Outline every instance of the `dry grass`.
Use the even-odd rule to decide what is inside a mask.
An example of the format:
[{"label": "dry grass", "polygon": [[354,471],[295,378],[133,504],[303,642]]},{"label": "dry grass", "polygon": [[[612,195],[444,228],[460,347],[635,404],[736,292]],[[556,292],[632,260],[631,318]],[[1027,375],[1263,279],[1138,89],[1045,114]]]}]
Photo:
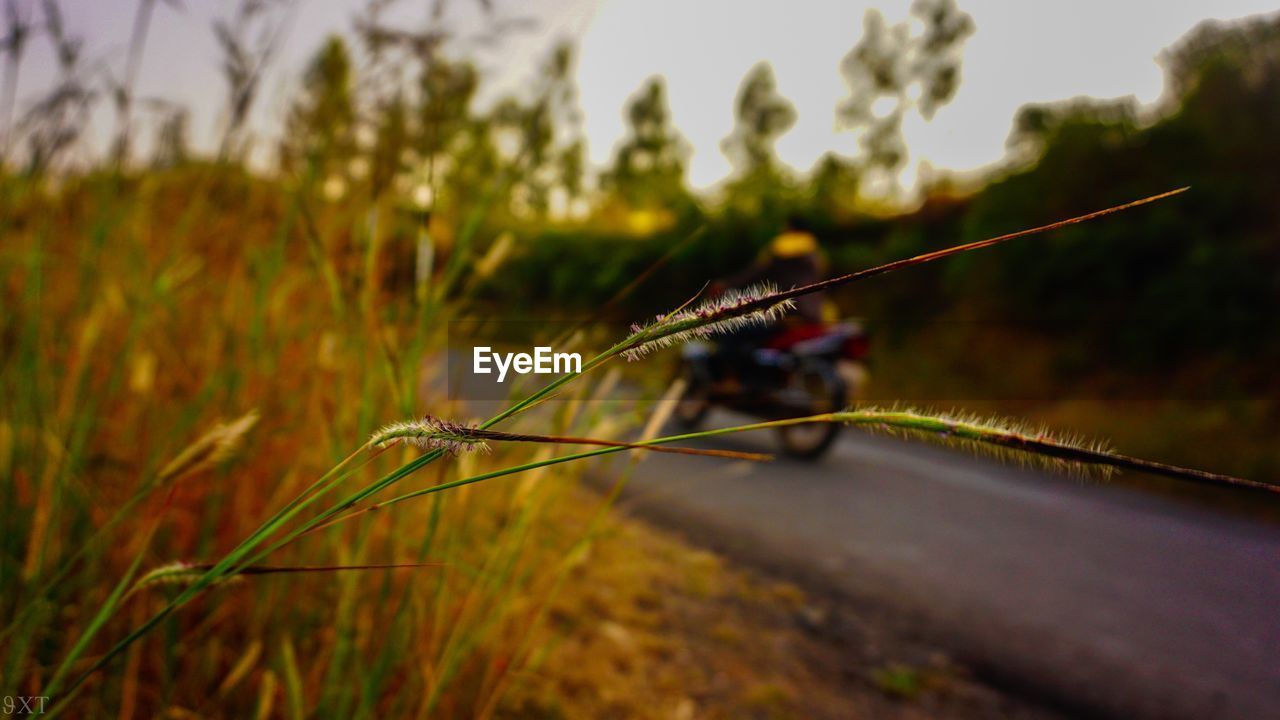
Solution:
[{"label": "dry grass", "polygon": [[[967,672],[934,649],[904,641],[897,631],[858,615],[852,606],[745,570],[713,554],[689,549],[678,537],[617,515],[610,518],[599,541],[569,576],[573,589],[554,601],[542,638],[546,659],[503,701],[502,717],[566,718],[589,717],[646,718],[890,718],[901,720],[932,718],[1049,718],[1052,714],[1015,704],[970,678]],[[566,497],[563,517],[571,534],[597,500],[579,491]],[[884,682],[889,672],[915,680],[910,698]]]},{"label": "dry grass", "polygon": [[[4,586],[3,686],[39,692],[83,636],[89,638],[66,678],[79,672],[165,602],[164,587],[128,595],[114,617],[97,618],[120,577],[176,561],[214,561],[387,420],[429,411],[455,417],[466,410],[418,394],[420,358],[438,348],[447,306],[435,307],[432,325],[418,328],[393,289],[363,285],[347,247],[365,245],[358,214],[335,205],[317,211],[321,253],[310,254],[301,226],[277,188],[221,169],[197,168],[138,181],[88,180],[52,196],[23,185],[5,199],[3,388],[7,401],[0,417],[0,463],[6,471],[0,565]],[[575,472],[558,467],[555,483],[539,483],[537,473],[435,496],[396,513],[384,513],[312,534],[272,559],[272,563],[309,566],[441,561],[448,567],[253,578],[211,590],[90,679],[70,708],[75,716],[252,716],[268,709],[285,716],[486,715],[540,651],[531,638],[573,563],[595,540],[586,527],[566,536],[558,512]],[[493,460],[466,456],[414,476],[412,488],[473,475]],[[364,485],[418,452],[394,447],[361,467],[346,482]],[[555,430],[589,431],[597,421],[566,406],[551,419]],[[535,459],[548,451],[534,446],[504,451],[503,462]],[[336,297],[325,277],[348,278]]]}]

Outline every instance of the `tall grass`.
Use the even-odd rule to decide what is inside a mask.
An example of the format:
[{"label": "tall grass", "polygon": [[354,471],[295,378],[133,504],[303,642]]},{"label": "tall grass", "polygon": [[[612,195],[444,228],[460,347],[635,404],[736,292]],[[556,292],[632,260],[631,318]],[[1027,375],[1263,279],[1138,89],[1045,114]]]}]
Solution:
[{"label": "tall grass", "polygon": [[[443,328],[455,303],[442,293],[413,315],[374,278],[366,311],[355,313],[357,288],[331,281],[361,273],[342,249],[348,241],[368,248],[364,207],[302,204],[278,188],[225,168],[196,166],[140,178],[86,177],[54,193],[33,182],[4,179],[0,266],[3,276],[0,438],[1,498],[12,511],[0,518],[0,662],[4,688],[67,699],[70,686],[113,645],[189,586],[157,582],[145,572],[180,561],[198,565],[225,556],[276,510],[314,509],[304,492],[387,420],[423,411],[453,417],[460,409],[429,389],[419,392],[421,374],[442,372]],[[189,612],[168,616],[145,641],[131,646],[58,710],[71,716],[152,715],[167,709],[243,717],[267,708],[289,715],[348,716],[492,713],[504,687],[539,654],[528,642],[565,572],[565,554],[592,542],[593,529],[564,529],[554,518],[573,482],[565,480],[439,495],[418,509],[320,529],[264,562],[241,568],[322,568],[432,562],[443,567],[262,574],[237,583],[210,582]],[[342,493],[373,483],[419,457],[409,446],[355,458],[328,479],[342,478]],[[588,437],[604,420],[607,403],[566,403],[539,417],[539,431]],[[415,480],[428,485],[473,476],[498,460],[498,453],[438,464]],[[549,450],[530,443],[502,450],[501,461],[535,461]],[[591,392],[584,383],[570,397]]]}]

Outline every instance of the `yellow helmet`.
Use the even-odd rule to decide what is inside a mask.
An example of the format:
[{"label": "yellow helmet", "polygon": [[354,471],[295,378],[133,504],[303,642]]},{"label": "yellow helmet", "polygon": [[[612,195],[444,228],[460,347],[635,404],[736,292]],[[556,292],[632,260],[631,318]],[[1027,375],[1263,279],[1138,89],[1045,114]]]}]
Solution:
[{"label": "yellow helmet", "polygon": [[788,231],[780,234],[770,243],[768,251],[771,256],[778,258],[789,258],[812,254],[818,252],[818,245],[814,236],[808,232],[794,231]]}]

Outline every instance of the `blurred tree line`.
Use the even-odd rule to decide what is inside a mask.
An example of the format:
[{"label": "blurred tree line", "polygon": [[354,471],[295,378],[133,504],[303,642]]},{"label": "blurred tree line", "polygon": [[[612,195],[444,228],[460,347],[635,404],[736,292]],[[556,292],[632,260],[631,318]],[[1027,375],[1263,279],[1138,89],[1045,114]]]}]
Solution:
[{"label": "blurred tree line", "polygon": [[[890,335],[907,334],[927,323],[957,317],[1008,325],[1055,339],[1064,353],[1153,372],[1203,360],[1257,367],[1256,376],[1229,379],[1252,386],[1273,386],[1267,371],[1280,357],[1280,180],[1280,18],[1236,24],[1204,23],[1164,55],[1168,89],[1158,108],[1141,109],[1131,100],[1081,100],[1022,108],[1009,138],[1010,161],[977,189],[960,187],[944,177],[931,179],[918,210],[904,214],[886,213],[861,191],[878,176],[891,179],[902,162],[897,133],[904,104],[878,116],[865,112],[883,87],[891,98],[905,98],[903,71],[881,71],[875,56],[890,55],[932,86],[912,110],[930,114],[954,92],[957,64],[900,59],[913,53],[902,42],[885,42],[898,30],[869,31],[844,67],[858,100],[840,112],[876,125],[863,134],[864,156],[850,160],[829,154],[806,179],[791,178],[776,163],[771,144],[795,119],[764,64],[751,71],[738,94],[737,128],[724,145],[737,169],[718,202],[701,205],[694,216],[637,244],[623,233],[574,229],[544,232],[508,270],[519,279],[493,285],[495,297],[509,299],[502,286],[571,305],[594,303],[682,242],[696,227],[703,230],[635,300],[637,312],[669,306],[713,278],[749,261],[790,211],[809,217],[838,272],[1053,221],[1186,184],[1191,193],[1111,220],[1069,228],[1032,240],[918,269],[845,299],[848,311],[872,318]],[[952,37],[963,40],[963,23],[942,21]]]},{"label": "blurred tree line", "polygon": [[[1190,194],[1105,222],[1090,224],[910,273],[849,299],[849,309],[901,334],[951,312],[1011,322],[1115,362],[1152,368],[1208,356],[1280,359],[1280,322],[1270,310],[1280,304],[1280,174],[1280,18],[1200,26],[1166,54],[1167,92],[1159,108],[1139,108],[1130,101],[1081,101],[1024,107],[1013,122],[1008,163],[978,186],[959,187],[945,177],[927,178],[918,210],[902,213],[897,178],[908,159],[901,126],[910,113],[929,119],[954,96],[960,82],[963,48],[975,25],[953,0],[915,0],[910,24],[868,11],[860,38],[839,66],[850,96],[834,110],[838,124],[859,136],[861,151],[855,158],[828,153],[804,176],[778,161],[774,146],[797,118],[766,62],[748,70],[732,107],[735,125],[721,145],[735,170],[713,194],[691,192],[684,177],[690,150],[672,121],[662,77],[647,79],[622,110],[628,129],[608,168],[593,174],[586,167],[570,43],[555,45],[523,88],[480,106],[483,79],[443,20],[444,2],[424,30],[406,30],[384,16],[396,0],[370,0],[349,38],[333,37],[320,48],[304,73],[275,153],[282,188],[325,228],[347,227],[318,238],[350,282],[358,283],[381,257],[380,287],[403,292],[422,271],[424,242],[429,255],[426,272],[480,258],[505,237],[503,260],[479,290],[494,305],[530,310],[533,303],[570,311],[596,306],[660,260],[665,266],[617,311],[629,317],[666,307],[750,261],[790,214],[804,215],[815,229],[837,272],[1058,219],[1182,185],[1194,186]],[[140,0],[124,71],[104,89],[95,86],[83,66],[83,40],[68,32],[55,0],[32,5],[9,0],[1,53],[0,102],[6,182],[74,166],[89,108],[104,95],[116,99],[115,167],[158,174],[212,166],[240,172],[254,145],[247,121],[291,10],[288,0],[240,0],[213,28],[221,50],[226,97],[218,157],[203,161],[188,149],[186,111],[153,99],[131,97],[156,0]],[[20,114],[13,99],[18,70],[32,39],[42,33],[58,52],[58,85]],[[149,112],[155,132],[149,160],[131,156],[129,139]],[[519,30],[519,21],[493,21],[492,35]]]},{"label": "blurred tree line", "polygon": [[[1280,202],[1280,17],[1232,25],[1204,23],[1164,55],[1168,90],[1161,108],[1145,114],[1130,101],[1091,101],[1022,108],[1008,143],[1022,164],[964,200],[945,220],[896,223],[884,242],[899,252],[914,252],[956,239],[985,237],[1115,204],[1170,187],[1192,186],[1188,194],[1112,221],[1075,226],[1027,243],[1015,243],[988,257],[965,257],[944,267],[930,268],[939,303],[955,303],[964,298],[1029,327],[1062,336],[1098,356],[1152,369],[1199,357],[1258,359],[1257,368],[1274,367],[1280,348]],[[1275,383],[1264,372],[1255,380],[1261,384]]]},{"label": "blurred tree line", "polygon": [[912,112],[928,118],[952,98],[959,83],[962,45],[975,29],[971,18],[952,0],[917,0],[910,10],[917,27],[905,21],[890,25],[878,11],[867,12],[863,35],[839,66],[851,94],[835,112],[839,125],[859,135],[862,153],[853,158],[827,153],[808,176],[799,176],[778,159],[775,144],[796,122],[796,110],[778,88],[771,66],[763,61],[750,69],[740,84],[733,107],[734,127],[720,146],[733,165],[733,173],[715,193],[699,195],[688,190],[684,173],[688,149],[671,122],[662,77],[651,78],[632,96],[624,113],[630,131],[620,144],[584,217],[534,230],[522,228],[528,240],[488,289],[495,302],[516,301],[521,293],[561,307],[597,304],[662,258],[665,265],[659,281],[632,297],[622,312],[635,313],[659,309],[700,288],[705,281],[750,262],[790,214],[802,214],[831,242],[837,242],[842,229],[867,220],[868,195],[884,199],[898,189],[895,181],[908,156],[902,138],[902,120]]}]

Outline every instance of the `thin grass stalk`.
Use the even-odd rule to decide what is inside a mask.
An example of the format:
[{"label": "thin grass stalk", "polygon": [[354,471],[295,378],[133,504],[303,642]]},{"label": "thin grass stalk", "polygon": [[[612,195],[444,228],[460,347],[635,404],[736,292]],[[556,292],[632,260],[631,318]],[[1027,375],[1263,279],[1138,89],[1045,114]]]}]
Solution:
[{"label": "thin grass stalk", "polygon": [[49,711],[54,717],[63,710],[86,679],[135,641],[147,633],[176,610],[229,572],[247,552],[279,529],[282,525],[307,506],[326,493],[353,471],[339,472],[361,454],[356,451],[327,472],[305,491],[261,525],[258,529],[229,552],[224,558],[209,569],[162,609],[116,644],[71,683],[63,697]]},{"label": "thin grass stalk", "polygon": [[66,674],[118,607],[139,568],[168,508],[172,501],[177,485],[170,486],[160,511],[156,513],[130,565],[62,661],[56,669],[53,676],[43,690],[51,697],[57,697],[57,693]]},{"label": "thin grass stalk", "polygon": [[1065,461],[1100,465],[1118,469],[1134,470],[1191,482],[1280,493],[1280,486],[1237,477],[1167,464],[1119,454],[1099,447],[1060,441],[1042,434],[1034,435],[966,420],[907,411],[893,411],[864,410],[830,413],[830,421],[865,427],[883,425],[913,432],[931,433],[944,440],[953,438],[978,442]]},{"label": "thin grass stalk", "polygon": [[[518,670],[526,672],[532,670],[527,665],[536,631],[542,624],[577,562],[578,557],[593,544],[609,511],[616,503],[628,483],[641,456],[637,454],[624,472],[615,480],[605,498],[597,507],[581,537],[566,553],[553,576],[551,587],[538,606],[533,619],[528,625],[505,671],[496,679],[488,701],[482,708],[478,717],[483,718],[491,717],[497,710],[497,704]],[[683,383],[678,381],[664,394],[641,434],[641,439],[652,439],[657,429],[668,420],[674,407],[674,403],[683,390]]]},{"label": "thin grass stalk", "polygon": [[119,94],[117,109],[117,129],[113,151],[117,168],[121,170],[127,162],[130,148],[132,111],[136,81],[140,68],[156,0],[139,0],[129,40],[125,74],[120,86],[117,90]]},{"label": "thin grass stalk", "polygon": [[[832,422],[874,429],[892,429],[935,436],[943,441],[951,440],[970,441],[1065,461],[1148,472],[1178,479],[1224,486],[1280,493],[1280,486],[1214,473],[1149,461],[1051,438],[1043,435],[1029,435],[994,425],[902,410],[877,410],[873,409],[827,413],[712,429],[639,441],[633,444],[640,447],[709,438],[724,435],[817,423]],[[627,447],[606,447],[532,462],[489,472],[410,492],[340,517],[332,524],[416,498],[503,476],[631,449]]]},{"label": "thin grass stalk", "polygon": [[5,43],[3,79],[0,83],[0,130],[4,131],[0,138],[0,165],[7,159],[16,129],[13,116],[16,103],[19,73],[27,44],[35,31],[35,23],[29,16],[25,17],[16,0],[7,0],[5,6],[8,34],[4,39]]},{"label": "thin grass stalk", "polygon": [[919,265],[960,254],[994,246],[1016,239],[1047,232],[1082,223],[1176,196],[1190,190],[1189,185],[1108,208],[1067,219],[982,240],[929,252],[782,292],[773,297],[760,300],[737,309],[736,313],[745,314],[759,310],[771,303],[793,299],[815,292],[831,289],[856,281]]},{"label": "thin grass stalk", "polygon": [[[434,713],[444,691],[456,676],[470,651],[484,640],[507,614],[500,609],[507,608],[518,584],[511,581],[519,559],[528,546],[527,539],[534,515],[533,503],[523,503],[515,524],[506,535],[504,544],[498,552],[490,554],[481,573],[482,584],[471,589],[457,623],[453,624],[442,658],[443,668],[427,699],[426,706],[428,713]],[[478,597],[494,597],[495,610],[485,613],[478,609]],[[479,613],[482,620],[479,626],[465,633],[460,630],[471,620],[472,613]]]},{"label": "thin grass stalk", "polygon": [[[310,258],[323,279],[330,298],[330,302],[336,319],[341,323],[346,316],[346,302],[337,273],[330,258],[325,250],[323,240],[314,217],[305,197],[306,193],[301,191],[294,194],[295,206],[302,219],[303,233]],[[313,171],[309,168],[304,181],[305,185],[310,186],[312,182]]]},{"label": "thin grass stalk", "polygon": [[1190,187],[1183,187],[1120,205],[1060,221],[995,237],[942,249],[887,263],[815,283],[782,291],[756,288],[730,303],[708,302],[696,312],[673,312],[644,327],[638,327],[621,352],[629,359],[636,359],[655,347],[675,342],[679,338],[710,334],[716,326],[727,328],[754,318],[763,320],[796,298],[898,270],[924,264],[955,255],[990,247],[1016,239],[1078,224],[1175,196],[1187,191]]},{"label": "thin grass stalk", "polygon": [[586,437],[502,432],[471,427],[426,415],[422,420],[393,423],[375,432],[369,441],[369,445],[386,448],[402,443],[429,450],[443,449],[453,454],[468,450],[488,450],[488,442],[516,442],[521,443],[589,445],[646,449],[658,452],[706,456],[755,461],[767,461],[773,457],[765,454],[710,449],[653,447],[628,442]]}]

